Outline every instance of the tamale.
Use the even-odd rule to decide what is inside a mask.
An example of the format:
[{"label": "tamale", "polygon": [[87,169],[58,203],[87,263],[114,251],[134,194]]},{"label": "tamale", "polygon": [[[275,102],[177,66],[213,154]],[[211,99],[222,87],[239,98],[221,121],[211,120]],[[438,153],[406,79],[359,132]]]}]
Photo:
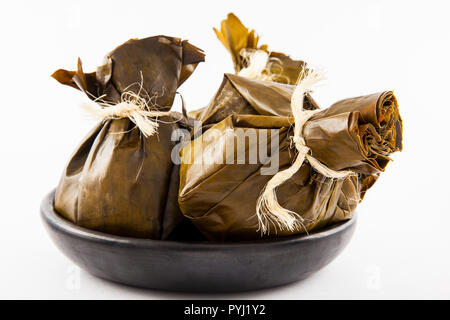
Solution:
[{"label": "tamale", "polygon": [[[110,117],[99,123],[88,135],[76,150],[68,162],[56,191],[55,200],[55,209],[65,218],[83,227],[108,233],[123,236],[158,239],[165,239],[184,219],[178,208],[177,199],[179,172],[178,166],[173,164],[171,157],[172,150],[177,142],[171,140],[173,131],[181,128],[190,129],[190,123],[182,114],[166,112],[153,121],[157,121],[157,132],[151,136],[143,133],[132,118],[115,116]],[[77,71],[58,70],[52,75],[57,81],[85,92],[93,100],[108,103],[102,110],[119,106],[125,97],[133,96],[144,103],[146,108],[143,112],[164,111],[170,110],[178,87],[189,77],[199,62],[205,61],[203,51],[186,42],[174,37],[157,36],[138,40],[130,40],[112,51],[105,58],[106,63],[90,73],[84,73],[79,59]]]},{"label": "tamale", "polygon": [[[295,151],[291,146],[293,118],[285,116],[231,115],[213,126],[182,149],[181,154],[179,204],[184,215],[191,219],[205,236],[214,241],[234,241],[258,239],[262,236],[289,235],[307,232],[350,218],[357,204],[389,162],[389,154],[402,149],[402,123],[396,99],[391,91],[379,93],[340,101],[327,108],[316,113],[303,127],[303,137],[313,156],[325,165],[335,170],[352,170],[355,175],[340,179],[330,179],[316,172],[308,162],[304,162],[300,169],[276,189],[276,194],[279,204],[288,210],[300,214],[303,220],[301,227],[294,230],[276,228],[276,223],[271,226],[268,234],[261,234],[256,213],[257,202],[263,189],[273,175],[262,174],[261,169],[270,162],[276,161],[276,155],[269,158],[259,158],[256,163],[242,165],[241,163],[222,161],[228,157],[227,144],[246,136],[252,136],[257,140],[247,144],[244,150],[246,162],[254,151],[266,143],[265,150],[271,149],[272,155],[278,151],[279,170],[289,168],[295,157]],[[267,129],[278,130],[279,145],[278,149],[261,136],[260,132]],[[196,153],[195,148],[202,150]]]},{"label": "tamale", "polygon": [[[320,190],[324,193],[307,193],[307,188],[299,182],[300,189],[291,184],[299,175],[295,174],[278,187],[275,198],[287,212],[300,212],[304,222],[298,230],[272,228],[268,233],[291,234],[316,229],[330,223],[348,219],[365,193],[375,182],[388,163],[390,154],[401,149],[402,122],[398,112],[397,102],[391,91],[367,96],[343,100],[314,116],[302,127],[303,137],[309,150],[319,162],[329,166],[331,170],[346,170],[356,174],[339,180],[329,179],[317,172],[306,161],[299,172],[309,166],[310,177],[320,177],[309,185],[320,183],[334,185],[328,191]],[[259,37],[245,27],[235,15],[229,14],[227,19],[222,22],[220,31],[215,29],[216,34],[232,56],[236,74],[245,77],[226,74],[219,90],[208,107],[190,113],[198,120],[203,122],[203,131],[209,128],[235,131],[234,120],[224,121],[231,114],[233,119],[246,115],[263,115],[288,117],[292,115],[291,100],[295,87],[281,84],[275,82],[295,84],[312,70],[306,69],[306,62],[293,60],[283,54],[268,52],[266,44],[258,47]],[[273,179],[260,178],[256,193],[249,197],[249,207],[245,205],[239,195],[251,190],[250,183],[254,181],[252,176],[241,176],[236,173],[246,169],[235,166],[217,169],[223,172],[229,172],[236,194],[224,195],[218,204],[207,200],[208,214],[194,208],[201,207],[201,195],[203,182],[202,167],[193,163],[192,173],[188,175],[189,166],[182,165],[182,177],[179,200],[183,213],[190,217],[203,233],[213,240],[256,239],[255,231],[260,230],[260,221],[256,220],[255,209],[259,207],[264,186]],[[307,90],[303,100],[303,110],[315,110],[320,109]],[[287,168],[294,162],[296,149],[291,150],[285,146],[285,150],[289,150],[289,161],[280,163],[280,170]],[[322,199],[326,205],[328,216],[316,205],[309,206],[308,199]],[[201,149],[210,151],[218,149],[210,138],[207,143],[200,141]],[[214,184],[222,175],[214,171],[214,166],[209,165],[207,171]],[[203,155],[201,159],[220,159],[220,155]],[[306,196],[294,198],[293,193],[297,189]],[[236,213],[233,217],[233,210],[240,211],[241,206],[247,210],[243,215]],[[273,56],[277,62],[279,70],[273,70]],[[207,190],[214,190],[214,186],[208,185]],[[257,175],[258,169],[254,169],[253,174]],[[249,77],[263,82],[243,78]],[[337,131],[332,131],[338,123]],[[331,214],[334,218],[327,221]],[[292,134],[288,139],[292,143]],[[289,126],[295,122],[291,119]]]}]

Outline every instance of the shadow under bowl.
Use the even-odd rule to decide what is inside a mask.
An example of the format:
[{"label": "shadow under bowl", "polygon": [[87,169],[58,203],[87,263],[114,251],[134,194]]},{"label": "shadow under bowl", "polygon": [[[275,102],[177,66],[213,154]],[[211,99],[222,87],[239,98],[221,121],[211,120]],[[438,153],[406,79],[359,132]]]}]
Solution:
[{"label": "shadow under bowl", "polygon": [[97,277],[132,286],[169,291],[190,292],[235,292],[255,290],[283,285],[304,279],[328,264],[339,255],[352,237],[356,223],[356,214],[352,219],[308,235],[303,235],[256,241],[222,243],[202,242],[185,242],[142,239],[116,236],[87,229],[78,226],[61,217],[54,209],[54,190],[43,199],[41,206],[41,216],[48,232],[56,246],[71,260],[80,267]]}]

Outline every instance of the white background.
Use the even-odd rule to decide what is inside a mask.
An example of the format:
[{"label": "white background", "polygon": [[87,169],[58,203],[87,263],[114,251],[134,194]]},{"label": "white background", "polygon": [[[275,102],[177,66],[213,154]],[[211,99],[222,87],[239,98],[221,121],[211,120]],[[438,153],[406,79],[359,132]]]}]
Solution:
[{"label": "white background", "polygon": [[[0,298],[89,298],[256,298],[279,299],[340,298],[450,298],[450,219],[449,190],[450,70],[449,1],[279,1],[73,1],[69,2],[15,1],[3,3],[0,12],[1,51],[0,56],[1,123],[0,128]],[[324,108],[339,99],[393,89],[398,99],[404,123],[404,151],[394,155],[394,160],[360,205],[357,231],[349,246],[332,264],[305,281],[280,288],[242,294],[209,296],[180,294],[134,289],[100,280],[78,269],[58,251],[48,237],[39,218],[39,206],[42,197],[56,185],[69,156],[94,123],[83,115],[80,105],[84,98],[80,92],[60,85],[49,75],[58,68],[74,69],[78,55],[83,59],[85,70],[90,71],[101,62],[103,55],[130,38],[162,34],[183,37],[206,51],[206,61],[180,89],[190,110],[206,105],[219,86],[224,72],[233,72],[231,59],[211,30],[231,11],[235,12],[247,26],[255,28],[272,50],[285,52],[328,70],[328,83],[313,95]]]}]

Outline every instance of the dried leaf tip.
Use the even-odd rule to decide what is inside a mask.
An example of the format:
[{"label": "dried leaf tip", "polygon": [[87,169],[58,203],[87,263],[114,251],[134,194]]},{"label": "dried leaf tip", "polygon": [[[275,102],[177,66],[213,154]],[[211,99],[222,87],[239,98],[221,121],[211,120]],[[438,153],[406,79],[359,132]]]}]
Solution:
[{"label": "dried leaf tip", "polygon": [[251,30],[244,26],[238,17],[232,13],[229,13],[226,19],[221,22],[220,30],[213,28],[218,38],[230,53],[232,57],[236,74],[244,67],[245,62],[241,54],[244,49],[258,49],[267,51],[267,45],[263,45],[258,48],[259,36],[255,34],[255,30]]},{"label": "dried leaf tip", "polygon": [[[282,83],[295,84],[301,71],[306,69],[306,62],[299,60],[294,60],[283,53],[277,52],[269,52],[267,45],[259,45],[259,37],[253,29],[248,29],[235,14],[229,13],[226,20],[221,21],[220,30],[213,28],[218,38],[229,52],[233,61],[235,72],[237,75],[242,70],[247,68],[252,71],[246,71],[242,76],[255,79],[255,70],[261,70],[260,75],[257,79]],[[266,64],[264,68],[258,63],[258,67],[252,66],[253,62],[261,62],[264,53],[268,56]],[[251,58],[256,52],[258,59]]]}]

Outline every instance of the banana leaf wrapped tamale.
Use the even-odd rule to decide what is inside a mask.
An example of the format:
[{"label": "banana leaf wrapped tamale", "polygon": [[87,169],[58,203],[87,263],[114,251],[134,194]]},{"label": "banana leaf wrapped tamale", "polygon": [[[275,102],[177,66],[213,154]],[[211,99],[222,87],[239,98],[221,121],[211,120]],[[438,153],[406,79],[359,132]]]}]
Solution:
[{"label": "banana leaf wrapped tamale", "polygon": [[[299,126],[295,116],[246,115],[234,114],[217,123],[181,150],[182,162],[180,170],[179,204],[184,215],[191,219],[204,235],[213,241],[234,241],[258,239],[262,236],[289,235],[311,231],[333,223],[349,219],[364,193],[373,183],[389,162],[389,155],[402,148],[402,125],[395,96],[390,91],[361,97],[343,100],[326,109],[305,111],[309,119]],[[243,157],[248,162],[226,161],[230,155],[227,146],[246,136],[254,138],[245,145],[243,155],[233,148],[232,158]],[[255,161],[248,163],[252,153],[261,154],[260,149],[268,150],[270,146],[272,157],[260,157]],[[276,174],[263,174],[262,169],[278,161],[280,171]],[[271,106],[275,109],[284,103],[262,99],[257,105]],[[278,136],[270,135],[271,139],[266,139],[268,129],[278,132]],[[275,193],[272,201],[260,202],[263,197],[269,198],[271,192]],[[249,104],[258,100],[249,94],[245,98]],[[302,94],[302,99],[296,106],[304,105],[306,89]],[[264,215],[269,207],[275,211],[274,215]],[[277,176],[283,176],[278,183],[271,184]],[[336,169],[343,175],[330,176]],[[257,91],[259,97],[263,96],[262,87]],[[305,145],[297,146],[297,140],[302,140]],[[305,152],[299,163],[300,151]],[[281,222],[273,217],[285,217]]]},{"label": "banana leaf wrapped tamale", "polygon": [[190,129],[190,123],[183,115],[169,111],[172,105],[177,88],[185,81],[204,58],[203,52],[186,41],[171,37],[157,36],[138,40],[130,40],[115,49],[105,57],[105,63],[94,72],[84,73],[79,59],[77,71],[58,70],[52,75],[57,81],[85,92],[96,103],[97,111],[103,119],[88,135],[69,160],[56,191],[55,209],[64,217],[80,226],[116,235],[157,239],[165,239],[176,226],[184,219],[177,205],[177,197],[179,173],[178,166],[174,165],[171,158],[172,150],[177,141],[171,141],[173,131],[179,128]]},{"label": "banana leaf wrapped tamale", "polygon": [[[275,177],[268,178],[258,173],[264,163],[255,163],[252,167],[227,165],[214,172],[214,166],[206,166],[206,176],[200,173],[203,169],[196,164],[181,167],[182,174],[179,199],[183,212],[212,240],[233,240],[258,238],[254,231],[261,230],[266,233],[277,232],[284,235],[313,230],[331,223],[348,219],[365,193],[374,183],[389,161],[389,154],[401,149],[401,120],[398,114],[397,102],[391,91],[367,96],[344,100],[323,111],[317,111],[302,128],[302,137],[314,159],[309,158],[293,173],[267,190]],[[203,122],[203,130],[210,128],[223,132],[216,135],[226,137],[225,131],[235,132],[267,129],[258,127],[262,118],[255,116],[251,122],[247,115],[283,116],[290,120],[277,130],[281,131],[295,122],[292,118],[291,100],[295,87],[278,83],[297,83],[311,72],[303,61],[296,61],[283,54],[268,51],[266,45],[258,47],[258,38],[253,30],[248,30],[233,14],[229,14],[227,19],[222,22],[220,31],[215,29],[216,34],[231,54],[237,76],[227,74],[218,92],[207,107],[190,113],[193,117]],[[289,138],[280,136],[280,168],[282,172],[292,170],[296,150],[288,147],[294,145],[293,133]],[[221,177],[226,180],[226,171],[229,175],[227,184],[234,191],[228,195],[219,196],[220,203],[206,201],[207,213],[201,211],[201,190],[220,190]],[[265,229],[270,219],[261,217],[268,206],[274,207],[289,220],[300,222],[280,229],[280,220],[269,230]],[[323,173],[339,170],[346,173],[340,179],[328,178],[311,166],[308,160],[313,161],[320,169],[322,163],[330,166]],[[306,90],[303,94],[303,110],[315,110],[320,109]],[[217,149],[210,137],[206,143],[199,142],[208,151]],[[241,195],[254,189],[258,189],[249,198],[249,202],[244,205]],[[206,154],[201,159],[220,159],[220,155]],[[189,150],[191,144],[185,151],[184,161],[194,156]],[[245,208],[245,214],[232,214],[233,210],[241,211],[240,207]],[[332,132],[336,121],[341,125],[338,132]],[[267,121],[277,123],[275,119],[265,118],[264,122],[270,127]],[[252,124],[250,128],[240,127],[244,123]],[[303,180],[299,181],[299,171],[304,173]],[[206,132],[203,138],[214,134]],[[255,81],[244,78],[258,79],[264,81]],[[229,119],[223,120],[229,115],[234,115]],[[227,142],[219,142],[220,147]],[[233,136],[224,139],[237,139]],[[309,169],[310,175],[305,174]]]}]

